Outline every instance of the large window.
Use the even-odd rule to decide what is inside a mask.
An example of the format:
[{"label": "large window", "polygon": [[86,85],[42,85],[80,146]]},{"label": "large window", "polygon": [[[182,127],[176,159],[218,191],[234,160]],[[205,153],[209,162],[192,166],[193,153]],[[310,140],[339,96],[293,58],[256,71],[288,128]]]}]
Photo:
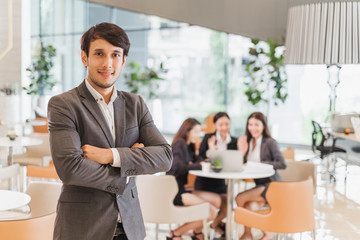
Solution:
[{"label": "large window", "polygon": [[[59,82],[56,91],[60,92],[68,90],[78,85],[85,78],[85,70],[80,61],[80,38],[83,32],[94,24],[106,21],[115,23],[125,29],[132,43],[127,62],[135,61],[151,67],[163,62],[168,71],[159,89],[159,98],[148,102],[156,123],[162,132],[170,134],[175,133],[184,119],[188,117],[194,117],[202,121],[211,113],[219,111],[227,111],[232,119],[232,135],[236,136],[243,135],[247,116],[254,111],[261,111],[265,112],[266,106],[253,106],[247,102],[244,92],[244,64],[250,44],[250,39],[240,36],[215,31],[200,27],[172,21],[153,16],[136,13],[79,0],[32,0],[31,18],[32,24],[32,44],[35,48],[40,39],[46,44],[52,44],[56,47],[58,52],[56,68],[56,78]],[[273,136],[280,142],[294,144],[310,144],[311,134],[311,119],[325,120],[327,113],[329,88],[326,83],[327,79],[327,74],[325,66],[287,66],[289,96],[286,103],[277,107],[270,106],[268,118]],[[359,111],[360,104],[358,100],[360,96],[357,92],[359,85],[356,77],[360,70],[358,66],[347,66],[342,69],[340,77],[342,80],[338,88],[338,96],[337,109],[341,111]],[[118,89],[126,90],[122,75],[116,84]],[[124,73],[130,70],[126,66]]]}]

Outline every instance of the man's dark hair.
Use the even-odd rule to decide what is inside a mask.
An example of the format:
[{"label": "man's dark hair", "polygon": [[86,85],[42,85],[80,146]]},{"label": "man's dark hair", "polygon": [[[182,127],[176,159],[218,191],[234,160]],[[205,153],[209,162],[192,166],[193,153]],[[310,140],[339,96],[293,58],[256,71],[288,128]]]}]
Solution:
[{"label": "man's dark hair", "polygon": [[91,42],[97,39],[103,39],[115,46],[123,49],[123,54],[124,56],[128,56],[129,48],[130,50],[130,42],[126,33],[122,28],[114,24],[105,22],[103,23],[97,24],[93,26],[84,33],[81,39],[81,50],[85,52],[87,56],[89,55],[89,51],[90,45]]}]

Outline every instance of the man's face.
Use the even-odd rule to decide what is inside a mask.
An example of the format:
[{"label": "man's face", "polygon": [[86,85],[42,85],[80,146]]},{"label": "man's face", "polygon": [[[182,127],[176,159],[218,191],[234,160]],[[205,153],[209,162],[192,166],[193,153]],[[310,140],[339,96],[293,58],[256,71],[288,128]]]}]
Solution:
[{"label": "man's face", "polygon": [[97,90],[109,88],[113,86],[125,64],[126,57],[127,56],[123,57],[123,49],[115,46],[103,39],[96,39],[90,43],[89,53],[88,57],[84,51],[81,52],[81,57],[83,65],[87,67],[87,77],[90,84]]}]

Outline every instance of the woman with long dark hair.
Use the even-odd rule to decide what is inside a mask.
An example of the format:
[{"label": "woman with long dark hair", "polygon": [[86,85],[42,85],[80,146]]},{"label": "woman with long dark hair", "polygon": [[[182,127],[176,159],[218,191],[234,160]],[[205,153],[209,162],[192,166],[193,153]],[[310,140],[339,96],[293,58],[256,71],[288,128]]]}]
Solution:
[{"label": "woman with long dark hair", "polygon": [[[213,222],[210,226],[214,229],[220,234],[225,235],[225,225],[222,221],[226,216],[226,187],[224,179],[217,179],[202,177],[197,177],[195,183],[195,194],[201,198],[209,202],[213,205],[217,207],[219,211],[216,217]],[[199,151],[199,155],[204,158],[207,158],[206,153],[209,150],[216,150],[237,149],[237,138],[230,136],[230,118],[228,114],[224,112],[218,112],[214,117],[213,121],[215,126],[216,131],[214,133],[206,134],[203,139],[200,146]]]},{"label": "woman with long dark hair", "polygon": [[[276,170],[286,168],[285,160],[279,149],[277,142],[271,136],[267,125],[266,118],[261,112],[254,112],[248,117],[246,129],[246,134],[238,139],[238,149],[242,151],[244,155],[244,160],[247,162],[259,162],[273,165],[275,172],[273,176],[254,180],[256,185],[254,188],[245,191],[238,194],[235,199],[239,207],[243,207],[255,211],[266,204],[266,200],[265,195],[270,182],[273,181],[283,181]],[[252,239],[251,229],[245,226],[244,234],[240,238],[240,240],[245,240]],[[272,235],[266,231],[261,239],[262,240],[268,240],[272,239]]]},{"label": "woman with long dark hair", "polygon": [[[180,206],[186,206],[193,205],[205,202],[202,198],[200,198],[191,192],[185,189],[185,185],[187,184],[188,174],[189,170],[197,170],[201,169],[201,162],[203,159],[196,154],[195,148],[195,144],[198,140],[201,129],[200,123],[196,120],[192,118],[188,118],[183,123],[174,137],[172,145],[173,159],[173,164],[171,168],[167,173],[169,175],[175,175],[179,190],[174,200],[174,204]],[[202,220],[186,223],[171,232],[167,238],[167,240],[176,240],[181,239],[181,235],[193,229],[193,235],[191,236],[193,240],[203,240],[202,227],[203,227]],[[212,205],[210,212],[210,216],[209,220],[213,220],[216,215],[216,210]]]}]

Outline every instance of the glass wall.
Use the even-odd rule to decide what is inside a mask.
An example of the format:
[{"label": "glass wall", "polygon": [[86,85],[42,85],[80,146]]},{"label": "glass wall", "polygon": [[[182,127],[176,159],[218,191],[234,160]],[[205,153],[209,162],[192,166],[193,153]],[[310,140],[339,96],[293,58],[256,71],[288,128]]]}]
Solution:
[{"label": "glass wall", "polygon": [[[244,63],[248,57],[248,49],[251,44],[250,38],[214,31],[209,29],[168,20],[153,16],[141,14],[79,0],[31,0],[32,44],[34,51],[40,40],[45,44],[53,44],[57,49],[58,54],[55,70],[55,77],[59,83],[54,92],[59,93],[70,89],[80,84],[85,76],[85,70],[80,60],[80,38],[84,31],[93,25],[101,22],[110,22],[118,24],[128,33],[131,43],[127,64],[134,60],[143,66],[156,67],[162,62],[168,71],[160,85],[157,99],[147,101],[157,125],[163,133],[172,134],[176,132],[183,120],[190,116],[202,121],[211,113],[219,111],[228,111],[232,121],[232,135],[236,136],[243,135],[247,116],[254,111],[266,111],[267,105],[252,106],[248,101],[244,93],[245,89],[244,82]],[[283,143],[298,144],[310,144],[311,136],[311,119],[324,120],[327,114],[329,88],[326,84],[327,74],[325,66],[287,66],[289,96],[285,104],[278,106],[270,106],[268,114],[269,123],[274,138]],[[338,100],[337,109],[341,111],[359,111],[359,96],[356,92],[359,86],[354,76],[360,70],[356,65],[342,68],[341,77],[342,81],[338,88]],[[122,74],[116,84],[117,89],[127,90]],[[127,65],[123,72],[127,72],[131,69]]]}]

